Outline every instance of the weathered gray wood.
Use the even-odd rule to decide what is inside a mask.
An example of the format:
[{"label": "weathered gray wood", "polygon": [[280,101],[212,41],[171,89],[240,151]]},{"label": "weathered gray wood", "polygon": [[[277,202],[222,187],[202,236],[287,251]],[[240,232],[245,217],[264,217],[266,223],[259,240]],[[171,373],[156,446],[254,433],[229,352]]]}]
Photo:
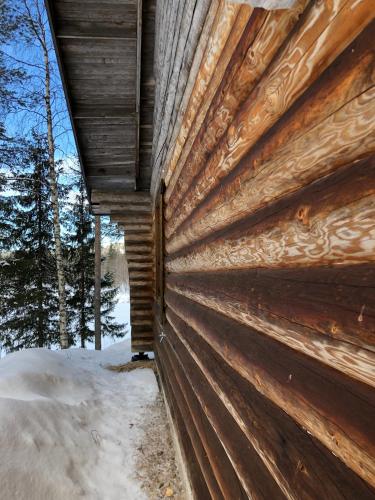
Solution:
[{"label": "weathered gray wood", "polygon": [[130,202],[146,204],[148,203],[150,206],[150,196],[148,193],[140,192],[127,192],[109,193],[96,190],[92,190],[91,197],[92,203],[100,203],[104,201],[113,203],[122,202]]},{"label": "weathered gray wood", "polygon": [[169,129],[172,118],[172,114],[178,109],[189,72],[197,42],[197,37],[200,33],[205,20],[210,2],[198,2],[195,6],[193,2],[188,2],[185,6],[181,29],[178,34],[178,46],[174,61],[170,63],[168,87],[168,91],[162,112],[158,112],[158,117],[163,117],[163,120],[158,119],[155,124],[154,139],[156,146],[155,154],[157,159],[166,142],[166,134]]},{"label": "weathered gray wood", "polygon": [[[173,80],[172,82],[171,77],[176,71],[179,72],[179,65],[175,62],[182,58],[178,50],[178,45],[182,46],[181,40],[185,39],[183,29],[185,21],[189,25],[194,3],[195,2],[182,3],[184,2],[174,2],[170,13],[169,20],[170,28],[168,34],[167,46],[164,53],[165,55],[162,65],[162,70],[158,84],[160,88],[158,102],[158,115],[168,116],[165,107],[170,95],[174,93]],[[159,134],[160,121],[155,124],[154,134],[157,138]],[[186,8],[186,5],[190,6],[190,9]]]},{"label": "weathered gray wood", "polygon": [[[186,108],[195,81],[210,32],[215,17],[219,2],[218,0],[206,0],[200,2],[196,9],[189,34],[189,38],[184,55],[184,60],[181,64],[181,69],[179,79],[179,87],[176,93],[175,100],[172,112],[172,117],[161,117],[155,109],[154,118],[154,128],[158,127],[157,122],[162,120],[168,123],[168,134],[165,143],[170,155],[171,153],[170,148],[175,142],[183,116],[184,109]],[[167,151],[163,150],[159,140],[157,145],[154,134],[153,153],[153,169],[151,183],[151,192],[154,200],[162,174],[161,167],[166,163]]]},{"label": "weathered gray wood", "polygon": [[[148,131],[140,136],[138,131],[143,124],[152,124],[154,85],[152,69],[152,56],[154,41],[154,0],[79,0],[46,0],[47,6],[71,115],[89,194],[91,189],[101,188],[107,191],[136,188],[136,177],[140,178],[139,188],[144,189],[149,186],[151,177],[149,148],[150,137]],[[146,30],[143,34],[141,20],[143,8],[147,14]]]}]

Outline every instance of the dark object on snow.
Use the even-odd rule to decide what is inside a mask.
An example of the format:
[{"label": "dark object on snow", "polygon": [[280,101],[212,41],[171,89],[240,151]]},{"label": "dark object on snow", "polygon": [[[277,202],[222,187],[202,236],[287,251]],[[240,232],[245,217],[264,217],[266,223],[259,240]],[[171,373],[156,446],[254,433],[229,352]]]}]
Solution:
[{"label": "dark object on snow", "polygon": [[148,354],[146,354],[143,352],[139,352],[139,353],[132,356],[131,361],[133,362],[138,361],[149,360]]}]

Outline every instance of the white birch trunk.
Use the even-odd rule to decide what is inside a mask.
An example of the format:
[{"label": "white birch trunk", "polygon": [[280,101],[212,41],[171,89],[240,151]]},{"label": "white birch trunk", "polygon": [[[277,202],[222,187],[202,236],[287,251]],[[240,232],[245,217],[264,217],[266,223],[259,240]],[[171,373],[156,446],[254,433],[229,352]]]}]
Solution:
[{"label": "white birch trunk", "polygon": [[59,325],[60,345],[63,350],[69,347],[69,340],[67,330],[67,320],[66,301],[65,282],[64,263],[62,249],[60,224],[59,203],[57,177],[55,165],[55,149],[53,131],[53,125],[50,90],[50,71],[48,51],[46,46],[43,47],[44,55],[45,77],[45,106],[47,122],[47,131],[49,162],[49,178],[50,184],[51,200],[53,211],[53,222],[55,246],[55,254],[57,271],[58,283],[59,315]]},{"label": "white birch trunk", "polygon": [[23,0],[23,4],[25,8],[25,14],[30,32],[35,37],[35,41],[40,44],[43,54],[44,78],[44,105],[46,117],[48,147],[49,177],[51,197],[51,201],[53,212],[53,225],[55,245],[55,255],[57,271],[58,285],[59,315],[59,327],[60,345],[62,349],[69,348],[69,340],[67,330],[67,318],[66,303],[65,280],[64,265],[61,238],[59,205],[57,175],[55,161],[55,144],[53,130],[53,120],[51,98],[51,74],[49,56],[49,48],[42,13],[42,8],[38,0],[29,1]]}]

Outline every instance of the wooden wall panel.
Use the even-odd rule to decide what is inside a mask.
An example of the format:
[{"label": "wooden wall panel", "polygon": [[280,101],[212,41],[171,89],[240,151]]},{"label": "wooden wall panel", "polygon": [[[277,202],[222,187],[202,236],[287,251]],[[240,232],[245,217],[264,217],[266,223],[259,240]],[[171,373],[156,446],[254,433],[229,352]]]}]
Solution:
[{"label": "wooden wall panel", "polygon": [[[375,89],[374,14],[372,1],[338,0],[326,2],[297,0],[293,9],[270,11],[219,1],[200,11],[200,22],[183,19],[184,2],[173,2],[174,14],[168,12],[167,2],[159,2],[156,61],[172,77],[186,60],[180,91],[172,90],[173,99],[168,101],[168,79],[157,83],[155,124],[159,135],[154,140],[153,194],[158,192],[159,178],[165,179],[162,232],[164,251],[164,307],[159,307],[156,320],[158,331],[155,347],[167,397],[176,414],[175,419],[196,498],[317,499],[375,499]],[[196,55],[183,58],[182,42],[189,38],[184,24],[197,27],[191,34]],[[169,54],[159,54],[167,39],[173,42]]]},{"label": "wooden wall panel", "polygon": [[120,230],[124,231],[125,256],[128,268],[130,296],[130,315],[132,346],[132,352],[153,351],[154,347],[153,320],[154,287],[153,248],[153,224],[150,194],[141,192],[125,193],[110,193],[94,190],[92,194],[92,207],[94,212],[109,214],[112,222],[117,223]]}]

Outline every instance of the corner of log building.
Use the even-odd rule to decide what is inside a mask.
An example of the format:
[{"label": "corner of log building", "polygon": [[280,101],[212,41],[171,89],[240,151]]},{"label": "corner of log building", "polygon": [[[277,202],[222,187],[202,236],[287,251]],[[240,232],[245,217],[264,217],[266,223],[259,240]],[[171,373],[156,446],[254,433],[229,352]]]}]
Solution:
[{"label": "corner of log building", "polygon": [[[356,500],[375,499],[375,7],[374,0],[231,2],[220,0],[121,0],[108,4],[122,23],[106,22],[108,38],[97,39],[96,54],[88,53],[85,45],[60,33],[70,4],[59,0],[49,9],[69,98],[71,112],[94,213],[110,215],[124,232],[130,284],[132,343],[133,352],[155,350],[159,373],[195,497],[199,499],[277,499]],[[73,76],[83,67],[98,78],[96,88],[75,87]],[[102,75],[117,75],[99,100]],[[98,161],[93,143],[102,141],[105,152]],[[99,25],[105,14],[102,6],[97,13]],[[84,0],[78,3],[94,9],[96,5]]]}]

